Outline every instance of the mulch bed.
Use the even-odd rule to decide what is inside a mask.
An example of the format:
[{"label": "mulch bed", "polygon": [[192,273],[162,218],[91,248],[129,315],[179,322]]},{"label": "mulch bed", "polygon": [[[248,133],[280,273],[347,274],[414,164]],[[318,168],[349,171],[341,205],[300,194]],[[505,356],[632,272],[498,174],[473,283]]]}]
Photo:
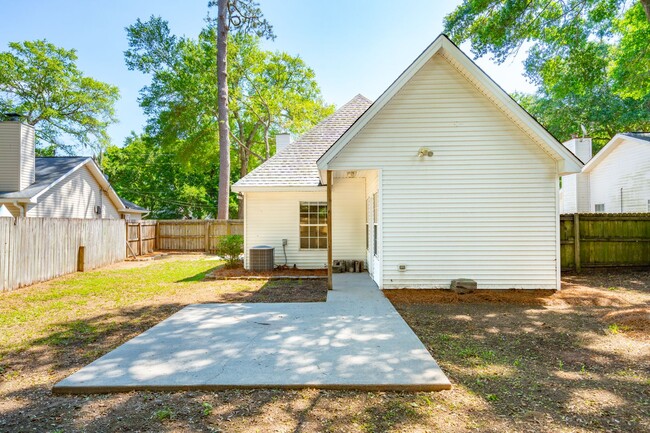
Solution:
[{"label": "mulch bed", "polygon": [[241,265],[234,268],[227,268],[223,266],[218,268],[206,275],[205,279],[210,280],[241,280],[272,279],[323,279],[327,278],[327,269],[317,269],[313,270],[279,267],[271,271],[251,271],[244,269]]}]

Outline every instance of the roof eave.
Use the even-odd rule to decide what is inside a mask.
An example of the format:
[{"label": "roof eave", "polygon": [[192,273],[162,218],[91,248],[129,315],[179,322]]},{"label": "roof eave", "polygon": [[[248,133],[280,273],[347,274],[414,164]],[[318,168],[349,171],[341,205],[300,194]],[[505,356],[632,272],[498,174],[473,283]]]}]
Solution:
[{"label": "roof eave", "polygon": [[469,74],[494,98],[495,102],[509,112],[511,116],[520,121],[530,133],[538,138],[554,155],[554,159],[559,162],[559,170],[564,174],[576,173],[580,172],[584,164],[543,127],[525,110],[449,39],[442,33],[420,55],[389,87],[372,105],[317,161],[317,165],[320,170],[327,170],[330,164],[338,154],[363,128],[421,68],[426,63],[437,53],[442,50],[461,66]]},{"label": "roof eave", "polygon": [[597,154],[593,156],[583,168],[583,172],[590,172],[599,164],[619,145],[624,141],[631,141],[646,145],[650,144],[647,140],[640,139],[632,136],[627,135],[624,133],[619,133],[614,136]]},{"label": "roof eave", "polygon": [[326,187],[321,185],[317,186],[303,185],[305,186],[297,185],[275,185],[245,186],[241,186],[233,185],[231,188],[233,192],[241,193],[252,192],[312,192],[310,191],[316,192],[324,190]]}]

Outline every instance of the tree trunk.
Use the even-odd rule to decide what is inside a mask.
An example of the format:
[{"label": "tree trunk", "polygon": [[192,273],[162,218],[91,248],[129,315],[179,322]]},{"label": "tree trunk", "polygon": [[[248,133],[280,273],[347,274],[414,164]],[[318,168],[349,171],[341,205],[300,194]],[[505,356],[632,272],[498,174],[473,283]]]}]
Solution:
[{"label": "tree trunk", "polygon": [[[265,125],[264,135],[265,147],[265,154],[266,160],[270,159],[270,152],[269,133],[269,126]],[[276,148],[276,152],[277,154],[277,150]]]},{"label": "tree trunk", "polygon": [[229,115],[228,98],[227,53],[227,47],[229,26],[228,17],[229,12],[228,7],[229,0],[218,0],[217,43],[217,63],[218,85],[218,111],[219,133],[219,143],[220,165],[218,197],[218,211],[217,218],[223,220],[228,219],[229,215],[230,171]]},{"label": "tree trunk", "polygon": [[[240,148],[240,161],[241,165],[240,170],[240,178],[242,178],[248,174],[248,168],[250,157],[249,153],[242,145]],[[243,196],[240,196],[238,202],[238,219],[244,219],[244,205],[243,200],[244,202]]]},{"label": "tree trunk", "polygon": [[650,21],[650,0],[640,0],[640,2],[642,5],[646,15],[647,20]]}]

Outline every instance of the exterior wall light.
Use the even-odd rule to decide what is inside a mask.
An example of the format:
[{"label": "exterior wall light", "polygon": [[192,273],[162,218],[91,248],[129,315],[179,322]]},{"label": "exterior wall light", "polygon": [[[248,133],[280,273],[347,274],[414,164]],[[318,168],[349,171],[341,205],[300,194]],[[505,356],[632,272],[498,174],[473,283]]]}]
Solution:
[{"label": "exterior wall light", "polygon": [[433,155],[433,151],[430,150],[430,149],[423,147],[419,149],[418,153],[418,157],[432,157]]}]

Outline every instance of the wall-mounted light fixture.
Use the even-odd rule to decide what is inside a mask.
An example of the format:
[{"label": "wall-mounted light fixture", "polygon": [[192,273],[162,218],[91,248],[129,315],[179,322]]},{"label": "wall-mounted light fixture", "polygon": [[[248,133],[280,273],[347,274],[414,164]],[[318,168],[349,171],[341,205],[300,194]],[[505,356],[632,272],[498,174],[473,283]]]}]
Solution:
[{"label": "wall-mounted light fixture", "polygon": [[418,153],[418,157],[432,157],[433,155],[433,151],[430,150],[430,149],[423,147],[419,149]]}]

